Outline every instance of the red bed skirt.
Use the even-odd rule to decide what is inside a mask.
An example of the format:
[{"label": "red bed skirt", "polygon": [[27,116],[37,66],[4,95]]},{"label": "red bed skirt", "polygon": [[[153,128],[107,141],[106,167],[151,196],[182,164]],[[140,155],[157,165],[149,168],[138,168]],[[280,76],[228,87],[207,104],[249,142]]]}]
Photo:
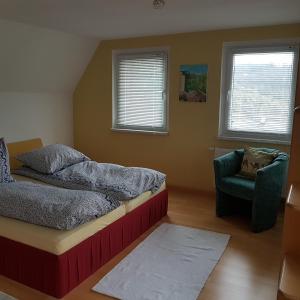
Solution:
[{"label": "red bed skirt", "polygon": [[61,255],[56,255],[0,236],[0,274],[57,298],[61,298],[74,288],[108,261],[120,252],[163,217],[167,214],[168,198],[168,191],[164,190],[145,203],[135,209],[129,213]]}]

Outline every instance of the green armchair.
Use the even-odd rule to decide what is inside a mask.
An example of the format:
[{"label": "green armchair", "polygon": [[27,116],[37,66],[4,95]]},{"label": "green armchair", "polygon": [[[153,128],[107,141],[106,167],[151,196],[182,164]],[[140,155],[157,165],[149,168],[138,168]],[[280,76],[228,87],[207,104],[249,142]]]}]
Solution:
[{"label": "green armchair", "polygon": [[[282,152],[275,158],[271,164],[257,171],[257,175],[255,180],[251,180],[241,176],[237,176],[240,169],[244,154],[244,150],[237,150],[214,160],[215,181],[216,189],[216,213],[218,217],[230,215],[238,210],[238,206],[248,206],[251,210],[251,227],[253,232],[260,232],[273,227],[276,222],[277,215],[281,200],[282,190],[285,180],[287,172],[288,160],[288,155]],[[275,149],[261,148],[262,151],[273,152]]]}]

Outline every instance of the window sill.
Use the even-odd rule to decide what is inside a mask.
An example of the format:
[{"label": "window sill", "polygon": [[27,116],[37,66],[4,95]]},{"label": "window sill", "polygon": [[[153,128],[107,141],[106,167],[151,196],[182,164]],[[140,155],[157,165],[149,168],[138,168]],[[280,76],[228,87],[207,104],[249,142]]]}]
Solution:
[{"label": "window sill", "polygon": [[142,134],[159,135],[167,135],[170,133],[166,131],[159,131],[143,130],[127,129],[115,128],[111,128],[111,131],[115,132],[126,133],[133,133]]},{"label": "window sill", "polygon": [[290,146],[291,144],[292,143],[288,141],[274,140],[270,140],[259,138],[250,138],[242,137],[224,136],[220,135],[216,138],[219,140],[236,141],[248,142],[263,143],[279,145],[283,145]]}]

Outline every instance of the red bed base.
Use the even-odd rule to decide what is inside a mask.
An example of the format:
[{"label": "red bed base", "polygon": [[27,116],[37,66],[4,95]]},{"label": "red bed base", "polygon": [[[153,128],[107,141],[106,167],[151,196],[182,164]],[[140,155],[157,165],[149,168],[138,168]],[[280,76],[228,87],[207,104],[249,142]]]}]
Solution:
[{"label": "red bed base", "polygon": [[119,219],[61,255],[56,255],[0,236],[0,274],[57,298],[61,298],[77,286],[84,280],[121,251],[148,229],[152,226],[167,214],[168,198],[168,191],[164,190],[145,203]]}]

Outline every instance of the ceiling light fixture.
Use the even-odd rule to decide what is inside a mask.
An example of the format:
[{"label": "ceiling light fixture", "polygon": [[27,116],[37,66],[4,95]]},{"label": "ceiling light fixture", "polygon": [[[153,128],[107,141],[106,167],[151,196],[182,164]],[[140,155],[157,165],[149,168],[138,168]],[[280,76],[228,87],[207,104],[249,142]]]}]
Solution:
[{"label": "ceiling light fixture", "polygon": [[153,8],[156,9],[162,9],[164,7],[165,3],[165,1],[163,0],[153,0]]}]

